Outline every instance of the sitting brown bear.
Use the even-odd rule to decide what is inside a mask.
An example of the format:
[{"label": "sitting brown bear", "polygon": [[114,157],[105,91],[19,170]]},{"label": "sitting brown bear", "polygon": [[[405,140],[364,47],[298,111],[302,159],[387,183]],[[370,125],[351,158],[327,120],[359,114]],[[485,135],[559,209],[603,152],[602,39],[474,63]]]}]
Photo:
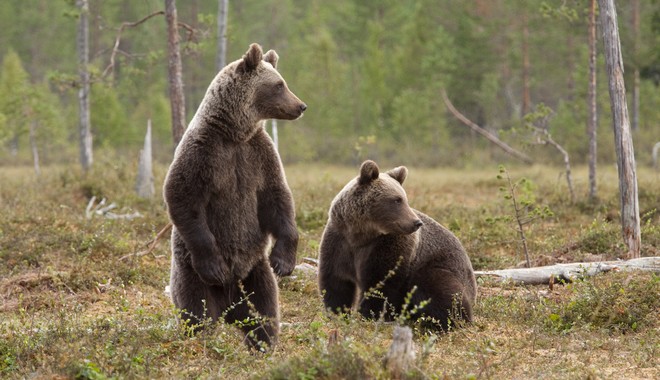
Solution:
[{"label": "sitting brown bear", "polygon": [[407,309],[408,313],[416,306],[423,306],[412,317],[425,317],[425,324],[445,330],[459,319],[472,322],[474,305],[476,298],[476,283],[471,263],[463,247],[454,234],[423,213],[409,207],[405,191],[401,186],[407,175],[407,169],[402,166],[382,174],[374,161],[365,161],[361,167],[359,176],[348,183],[333,200],[329,213],[329,218],[320,244],[319,283],[325,307],[334,312],[343,312],[355,306],[363,316],[372,318],[381,316],[385,311],[385,317],[390,318],[401,313],[407,294],[413,294]]}]

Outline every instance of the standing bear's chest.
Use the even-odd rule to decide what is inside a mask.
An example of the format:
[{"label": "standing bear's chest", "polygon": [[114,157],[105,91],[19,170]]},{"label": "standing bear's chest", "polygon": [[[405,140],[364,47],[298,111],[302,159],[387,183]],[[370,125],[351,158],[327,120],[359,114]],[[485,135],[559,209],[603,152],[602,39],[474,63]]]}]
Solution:
[{"label": "standing bear's chest", "polygon": [[262,167],[262,160],[258,156],[255,148],[251,144],[245,143],[240,144],[224,144],[216,150],[210,159],[212,163],[213,172],[211,176],[212,180],[211,186],[211,197],[217,202],[243,203],[248,200],[255,197],[258,191],[263,188],[264,178],[265,174]]}]

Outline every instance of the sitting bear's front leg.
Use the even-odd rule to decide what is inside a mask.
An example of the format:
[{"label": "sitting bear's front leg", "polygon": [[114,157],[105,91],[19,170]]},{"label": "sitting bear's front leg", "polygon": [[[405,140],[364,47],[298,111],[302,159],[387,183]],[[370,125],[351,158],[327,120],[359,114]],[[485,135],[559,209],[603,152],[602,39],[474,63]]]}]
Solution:
[{"label": "sitting bear's front leg", "polygon": [[371,252],[358,277],[360,289],[362,291],[358,305],[358,310],[364,317],[377,319],[382,316],[387,320],[391,320],[399,313],[405,297],[405,288],[407,281],[409,264],[401,257],[397,257],[389,254],[388,249],[389,241],[378,242]]}]

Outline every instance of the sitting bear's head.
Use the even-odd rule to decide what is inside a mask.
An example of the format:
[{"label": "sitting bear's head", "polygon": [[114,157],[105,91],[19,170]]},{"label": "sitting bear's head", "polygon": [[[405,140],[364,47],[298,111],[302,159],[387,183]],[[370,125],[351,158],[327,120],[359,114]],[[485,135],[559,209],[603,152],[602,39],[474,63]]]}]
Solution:
[{"label": "sitting bear's head", "polygon": [[381,174],[375,162],[368,160],[361,165],[359,176],[349,182],[333,201],[330,213],[331,218],[345,224],[350,230],[350,234],[379,235],[405,235],[415,233],[423,224],[419,217],[409,205],[407,197],[402,185],[407,175],[407,167],[401,166]]}]

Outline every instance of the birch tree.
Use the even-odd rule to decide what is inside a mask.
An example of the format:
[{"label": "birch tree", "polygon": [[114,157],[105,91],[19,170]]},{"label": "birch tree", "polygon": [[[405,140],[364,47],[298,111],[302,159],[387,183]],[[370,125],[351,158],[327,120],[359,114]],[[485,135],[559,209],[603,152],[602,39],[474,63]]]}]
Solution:
[{"label": "birch tree", "polygon": [[596,82],[597,78],[596,63],[596,0],[590,0],[588,30],[589,66],[588,102],[588,111],[587,130],[589,149],[588,159],[589,177],[589,199],[595,200],[597,193],[596,168],[597,168],[597,91]]},{"label": "birch tree", "polygon": [[89,62],[89,34],[88,17],[89,9],[87,0],[76,0],[76,5],[80,12],[77,36],[78,67],[80,81],[78,93],[79,107],[79,130],[80,152],[80,158],[83,171],[86,172],[90,169],[93,161],[92,139],[90,117],[90,75],[88,66]]},{"label": "birch tree", "polygon": [[218,18],[217,23],[218,27],[217,32],[217,38],[218,40],[217,45],[216,68],[219,72],[226,64],[227,35],[227,24],[228,4],[228,0],[218,0],[219,5],[218,10]]}]

